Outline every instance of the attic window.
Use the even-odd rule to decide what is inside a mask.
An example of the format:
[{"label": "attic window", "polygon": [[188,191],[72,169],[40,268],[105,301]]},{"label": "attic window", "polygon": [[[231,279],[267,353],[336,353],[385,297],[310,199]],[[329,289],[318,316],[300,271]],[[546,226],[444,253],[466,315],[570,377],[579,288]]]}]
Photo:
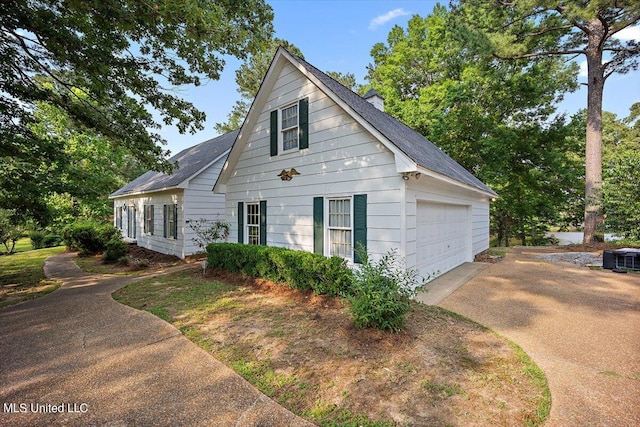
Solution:
[{"label": "attic window", "polygon": [[298,100],[296,104],[291,104],[283,108],[271,111],[270,116],[270,156],[276,156],[280,153],[290,153],[309,148],[309,98],[305,98]]},{"label": "attic window", "polygon": [[282,150],[286,151],[298,148],[298,104],[293,105],[281,110],[281,121],[282,143]]}]

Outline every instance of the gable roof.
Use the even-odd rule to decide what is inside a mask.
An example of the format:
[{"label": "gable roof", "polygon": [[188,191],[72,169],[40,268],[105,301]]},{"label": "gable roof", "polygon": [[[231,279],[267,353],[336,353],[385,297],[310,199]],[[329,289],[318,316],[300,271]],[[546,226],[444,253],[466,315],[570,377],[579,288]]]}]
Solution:
[{"label": "gable roof", "polygon": [[191,179],[200,173],[218,159],[228,154],[240,130],[236,130],[217,137],[183,150],[168,160],[173,164],[177,162],[179,167],[171,174],[153,171],[148,171],[111,194],[108,198],[113,198],[136,194],[165,190],[182,187]]},{"label": "gable roof", "polygon": [[289,54],[307,70],[372,126],[419,166],[480,190],[494,196],[498,195],[477,178],[422,135],[397,119],[378,109],[365,99],[369,96],[376,95],[376,91],[370,90],[363,98],[299,57]]},{"label": "gable roof", "polygon": [[214,192],[224,192],[226,181],[230,176],[233,168],[238,160],[242,146],[246,141],[260,111],[267,99],[267,93],[273,85],[277,68],[284,58],[288,61],[339,105],[357,121],[376,136],[395,154],[397,169],[403,172],[422,172],[435,178],[479,192],[491,197],[498,196],[495,192],[423,136],[397,119],[378,109],[365,99],[302,59],[283,48],[279,47],[263,80],[234,146],[214,187]]}]

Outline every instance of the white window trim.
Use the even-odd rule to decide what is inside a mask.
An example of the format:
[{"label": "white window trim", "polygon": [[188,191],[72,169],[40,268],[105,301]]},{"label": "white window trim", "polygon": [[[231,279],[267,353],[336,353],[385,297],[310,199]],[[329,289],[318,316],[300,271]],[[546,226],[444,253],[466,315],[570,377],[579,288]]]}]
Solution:
[{"label": "white window trim", "polygon": [[[331,255],[331,248],[330,229],[334,229],[351,230],[351,249],[349,256],[343,258],[350,264],[354,263],[353,249],[354,241],[354,210],[353,195],[345,195],[343,196],[325,196],[324,199],[324,240],[325,244],[324,251],[325,256],[330,257]],[[330,227],[329,218],[329,211],[330,201],[335,200],[350,200],[350,227]]]},{"label": "white window trim", "polygon": [[[278,155],[284,155],[299,152],[300,150],[300,140],[299,136],[300,122],[300,115],[299,102],[297,101],[278,109]],[[292,107],[296,107],[296,112],[297,122],[295,126],[288,127],[286,129],[282,127],[283,111]],[[291,148],[287,150],[284,149],[284,131],[292,129],[296,129],[297,146],[295,148]]]},{"label": "white window trim", "polygon": [[[178,240],[178,225],[177,221],[178,209],[178,203],[170,203],[166,205],[170,208],[167,209],[167,217],[163,219],[165,222],[167,230],[167,234],[166,239],[171,240]],[[175,233],[172,233],[171,223],[173,223],[175,228]],[[170,221],[171,217],[173,217],[173,221]]]},{"label": "white window trim", "polygon": [[[153,204],[144,204],[143,207],[143,234],[150,235],[155,235],[155,208]],[[149,218],[149,213],[151,213],[151,218]]]},{"label": "white window trim", "polygon": [[[245,203],[245,234],[246,236],[244,240],[246,244],[250,244],[250,228],[257,228],[257,233],[258,243],[254,243],[258,246],[260,243],[260,202],[251,202],[249,203]],[[250,212],[250,206],[257,206],[257,224],[250,224],[249,219],[250,215],[249,210]]]},{"label": "white window trim", "polygon": [[123,229],[123,210],[124,206],[117,206],[116,209],[115,220],[115,224],[116,228],[122,231]]}]

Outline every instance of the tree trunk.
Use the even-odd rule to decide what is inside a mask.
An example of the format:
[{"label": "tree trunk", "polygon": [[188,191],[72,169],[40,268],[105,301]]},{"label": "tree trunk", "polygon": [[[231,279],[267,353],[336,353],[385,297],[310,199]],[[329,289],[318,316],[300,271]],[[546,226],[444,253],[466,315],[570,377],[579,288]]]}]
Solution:
[{"label": "tree trunk", "polygon": [[586,51],[588,76],[587,120],[586,135],[585,168],[585,203],[584,232],[583,243],[593,243],[596,232],[600,230],[603,223],[603,218],[601,209],[602,195],[601,191],[602,185],[602,103],[604,84],[604,67],[602,63],[602,56],[601,43],[606,32],[600,20],[596,19],[589,24],[588,46]]}]

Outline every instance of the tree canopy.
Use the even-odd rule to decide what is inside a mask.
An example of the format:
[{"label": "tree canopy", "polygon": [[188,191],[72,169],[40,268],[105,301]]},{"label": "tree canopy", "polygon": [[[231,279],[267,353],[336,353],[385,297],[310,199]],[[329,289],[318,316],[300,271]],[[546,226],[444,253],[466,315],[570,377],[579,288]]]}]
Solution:
[{"label": "tree canopy", "polygon": [[640,102],[636,102],[630,109],[629,116],[621,120],[611,113],[605,112],[603,116],[603,211],[606,217],[606,230],[622,237],[640,240],[640,181],[637,177],[640,177]]},{"label": "tree canopy", "polygon": [[586,59],[588,87],[585,156],[584,242],[590,243],[602,226],[602,98],[606,79],[614,73],[624,73],[637,69],[640,58],[640,42],[636,40],[622,42],[617,36],[622,30],[640,22],[640,3],[636,1],[584,0],[551,1],[515,0],[511,1],[501,0],[489,2],[478,0],[461,0],[454,4],[454,9],[461,20],[482,31],[496,57],[511,60],[528,60],[534,62],[542,58],[565,56],[571,58],[582,56]]},{"label": "tree canopy", "polygon": [[577,67],[555,58],[544,58],[533,63],[527,60],[504,62],[496,59],[481,33],[462,25],[453,12],[437,5],[428,17],[413,16],[406,29],[396,26],[389,33],[386,44],[380,43],[374,46],[371,53],[374,61],[368,76],[370,83],[385,99],[385,110],[420,132],[494,189],[500,196],[492,205],[492,226],[499,239],[508,244],[510,236],[518,236],[524,245],[526,238],[540,238],[546,226],[556,222],[558,211],[571,211],[561,207],[575,195],[579,179],[583,175],[579,156],[572,155],[580,148],[565,125],[563,117],[552,118],[557,102],[565,92],[576,88]]},{"label": "tree canopy", "polygon": [[201,2],[179,1],[168,2],[124,0],[103,0],[99,2],[35,0],[0,2],[0,171],[0,186],[3,198],[9,193],[16,209],[29,212],[35,207],[22,201],[35,201],[48,177],[38,172],[43,164],[53,165],[59,160],[60,142],[47,134],[34,131],[36,104],[45,103],[64,112],[74,127],[104,138],[110,148],[123,147],[147,169],[170,171],[171,167],[161,146],[164,141],[157,132],[162,124],[175,124],[181,132],[201,130],[205,116],[195,106],[176,95],[175,89],[185,85],[199,85],[203,79],[219,79],[227,55],[243,58],[260,50],[264,40],[270,39],[272,31],[272,9],[261,0]]},{"label": "tree canopy", "polygon": [[292,53],[304,59],[304,57],[301,51],[294,45],[285,40],[277,38],[273,38],[263,44],[261,49],[251,55],[245,61],[236,71],[236,78],[237,90],[241,97],[236,103],[228,115],[226,123],[218,123],[215,127],[218,132],[225,133],[238,129],[242,124],[264,77],[267,72],[275,53],[279,47],[283,47]]}]

